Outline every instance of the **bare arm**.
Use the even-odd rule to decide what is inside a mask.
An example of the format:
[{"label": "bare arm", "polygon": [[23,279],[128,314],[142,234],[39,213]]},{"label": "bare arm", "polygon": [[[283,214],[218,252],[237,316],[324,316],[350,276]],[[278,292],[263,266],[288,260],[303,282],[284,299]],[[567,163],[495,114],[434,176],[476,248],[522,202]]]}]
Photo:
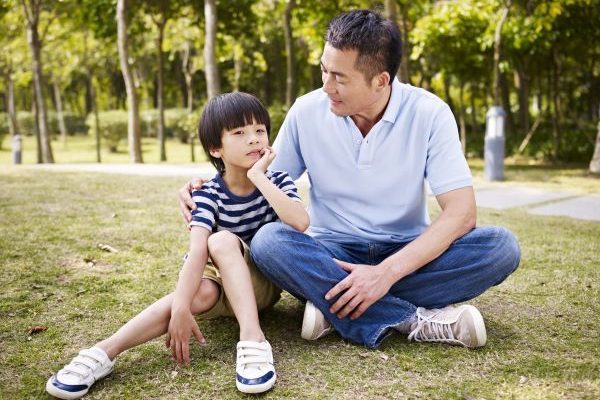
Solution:
[{"label": "bare arm", "polygon": [[200,343],[204,343],[205,340],[191,312],[191,303],[200,286],[203,273],[208,257],[207,242],[210,232],[206,229],[198,227],[191,228],[190,239],[190,249],[186,260],[180,272],[176,288],[174,292],[167,338],[166,343],[171,350],[174,359],[179,363],[189,364],[189,339],[193,334]]},{"label": "bare arm", "polygon": [[253,167],[248,171],[247,176],[261,192],[277,214],[281,221],[302,232],[308,228],[309,224],[309,217],[302,203],[292,199],[266,177],[265,172],[268,166],[275,156],[274,150],[266,148],[261,159],[255,163]]},{"label": "bare arm", "polygon": [[472,187],[465,187],[448,192],[436,197],[442,211],[437,219],[417,238],[399,251],[376,266],[353,264],[338,261],[338,265],[351,273],[330,290],[324,297],[328,300],[342,293],[341,297],[331,306],[331,312],[336,313],[341,319],[350,314],[352,319],[358,318],[375,302],[385,295],[393,284],[441,255],[454,241],[474,228],[476,223],[476,210],[474,194]]}]

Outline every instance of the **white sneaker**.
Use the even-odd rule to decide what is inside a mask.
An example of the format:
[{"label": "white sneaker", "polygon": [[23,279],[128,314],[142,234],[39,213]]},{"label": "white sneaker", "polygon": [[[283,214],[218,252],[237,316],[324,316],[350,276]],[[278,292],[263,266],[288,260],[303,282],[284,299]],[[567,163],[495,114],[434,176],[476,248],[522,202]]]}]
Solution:
[{"label": "white sneaker", "polygon": [[446,307],[442,309],[427,309],[420,307],[416,311],[417,322],[413,324],[411,331],[407,338],[411,340],[429,342],[439,342],[454,345],[461,345],[470,348],[475,348],[484,346],[487,340],[485,324],[482,316],[478,309],[470,305],[462,305],[455,308],[451,306]]},{"label": "white sneaker", "polygon": [[52,396],[63,399],[77,399],[85,395],[94,383],[112,372],[114,364],[102,349],[95,347],[91,347],[93,348],[81,350],[76,357],[48,380],[46,386],[46,391]]},{"label": "white sneaker", "polygon": [[270,389],[274,386],[276,379],[276,375],[273,360],[272,349],[268,341],[261,342],[241,341],[237,343],[236,372],[236,386],[238,390],[244,393],[261,393]]},{"label": "white sneaker", "polygon": [[305,308],[302,326],[301,337],[306,340],[316,340],[330,333],[334,329],[331,325],[324,317],[321,311],[315,307],[313,303],[307,300]]}]

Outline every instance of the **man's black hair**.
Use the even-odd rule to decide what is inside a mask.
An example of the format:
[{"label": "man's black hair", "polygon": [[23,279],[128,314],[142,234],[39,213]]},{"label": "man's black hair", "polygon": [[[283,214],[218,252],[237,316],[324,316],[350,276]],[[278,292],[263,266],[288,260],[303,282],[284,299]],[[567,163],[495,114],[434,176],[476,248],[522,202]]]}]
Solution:
[{"label": "man's black hair", "polygon": [[268,112],[262,103],[254,96],[250,94],[241,92],[233,92],[215,96],[205,105],[198,128],[198,133],[200,141],[206,154],[210,161],[220,174],[224,173],[225,167],[222,159],[213,157],[210,153],[211,150],[220,149],[222,146],[222,134],[225,131],[255,123],[265,125],[268,135],[270,131],[270,118]]},{"label": "man's black hair", "polygon": [[329,24],[325,37],[326,43],[339,50],[357,50],[358,54],[355,67],[364,74],[366,80],[369,81],[378,74],[385,71],[389,72],[391,84],[398,70],[402,54],[401,36],[397,26],[390,20],[385,18],[379,13],[369,10],[354,10],[336,16]]}]

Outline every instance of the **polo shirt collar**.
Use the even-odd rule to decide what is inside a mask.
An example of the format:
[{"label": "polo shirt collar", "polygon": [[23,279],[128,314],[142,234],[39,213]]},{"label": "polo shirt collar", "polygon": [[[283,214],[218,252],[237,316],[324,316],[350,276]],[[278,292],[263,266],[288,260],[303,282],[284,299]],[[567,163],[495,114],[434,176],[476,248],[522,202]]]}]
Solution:
[{"label": "polo shirt collar", "polygon": [[402,96],[402,85],[396,77],[395,77],[392,83],[391,96],[385,111],[382,117],[382,120],[393,123],[396,121],[397,117],[400,112]]}]

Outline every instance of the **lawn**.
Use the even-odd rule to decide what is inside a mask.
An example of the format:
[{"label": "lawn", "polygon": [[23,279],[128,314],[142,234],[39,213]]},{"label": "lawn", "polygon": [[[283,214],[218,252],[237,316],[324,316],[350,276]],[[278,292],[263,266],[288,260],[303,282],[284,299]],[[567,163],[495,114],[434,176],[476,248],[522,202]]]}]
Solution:
[{"label": "lawn", "polygon": [[[408,342],[400,334],[391,337],[376,351],[345,343],[336,333],[313,343],[299,338],[303,306],[289,295],[262,316],[262,324],[274,349],[279,379],[274,389],[262,398],[381,399],[385,398],[496,399],[531,399],[600,398],[600,320],[599,285],[600,223],[529,215],[523,208],[504,211],[480,210],[478,224],[505,225],[519,237],[522,248],[522,266],[504,283],[471,302],[482,310],[488,329],[488,346],[479,350]],[[0,317],[0,399],[45,398],[44,386],[47,378],[83,348],[110,334],[140,310],[174,288],[188,236],[176,205],[175,193],[183,178],[131,176],[56,172],[10,167],[5,162],[0,171]],[[199,323],[209,343],[203,347],[192,345],[192,366],[184,368],[175,367],[160,339],[133,349],[119,357],[114,373],[93,387],[88,399],[141,398],[244,398],[234,386],[234,357],[237,332],[235,320],[223,318]],[[539,181],[544,174],[561,187],[598,192],[598,179],[588,178],[582,168],[574,172],[536,168],[529,173],[523,166],[519,182]],[[97,245],[105,243],[119,250],[115,254],[101,250]],[[33,326],[48,327],[43,332],[28,334]]]}]

